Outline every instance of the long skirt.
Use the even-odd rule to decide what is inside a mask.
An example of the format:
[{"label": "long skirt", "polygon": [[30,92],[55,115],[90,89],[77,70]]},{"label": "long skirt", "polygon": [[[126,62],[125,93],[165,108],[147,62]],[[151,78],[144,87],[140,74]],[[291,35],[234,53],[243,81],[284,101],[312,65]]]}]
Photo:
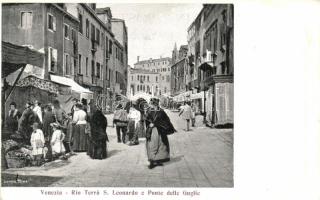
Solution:
[{"label": "long skirt", "polygon": [[163,134],[160,134],[157,129],[158,128],[154,128],[152,129],[151,138],[146,141],[146,145],[148,160],[151,161],[165,162],[170,160],[170,148],[168,139],[167,135]]},{"label": "long skirt", "polygon": [[87,134],[86,136],[85,131],[86,125],[84,124],[77,124],[79,125],[75,125],[73,129],[73,143],[72,147],[73,151],[86,151],[87,149]]},{"label": "long skirt", "polygon": [[107,158],[107,144],[106,139],[102,139],[98,140],[90,140],[90,143],[88,151],[88,155],[93,159],[103,159]]}]

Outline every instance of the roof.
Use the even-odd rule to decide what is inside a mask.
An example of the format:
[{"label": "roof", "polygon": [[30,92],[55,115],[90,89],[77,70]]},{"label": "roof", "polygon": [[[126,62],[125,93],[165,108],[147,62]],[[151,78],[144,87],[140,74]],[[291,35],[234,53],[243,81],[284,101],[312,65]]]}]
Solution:
[{"label": "roof", "polygon": [[144,60],[140,61],[134,64],[135,65],[148,63],[157,62],[168,60],[171,61],[171,58],[169,57],[166,57],[162,58],[154,59]]},{"label": "roof", "polygon": [[96,8],[96,13],[98,14],[102,14],[106,13],[110,15],[112,18],[112,13],[110,7],[106,7],[102,8]]},{"label": "roof", "polygon": [[159,74],[159,73],[144,69],[138,69],[132,68],[131,70],[130,68],[130,73],[133,74],[137,73],[148,74]]},{"label": "roof", "polygon": [[85,8],[86,8],[87,11],[96,19],[99,24],[100,22],[100,25],[104,27],[107,32],[113,37],[114,37],[114,32],[113,34],[111,30],[109,30],[109,29],[105,23],[98,17],[96,12],[90,7],[86,4],[84,3],[80,3],[80,5],[81,5]]}]

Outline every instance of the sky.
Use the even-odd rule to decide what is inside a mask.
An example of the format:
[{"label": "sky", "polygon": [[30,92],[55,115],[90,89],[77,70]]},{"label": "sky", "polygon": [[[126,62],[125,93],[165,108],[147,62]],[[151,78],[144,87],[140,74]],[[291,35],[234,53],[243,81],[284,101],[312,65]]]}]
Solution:
[{"label": "sky", "polygon": [[140,61],[152,58],[166,57],[170,57],[176,41],[178,49],[182,45],[187,44],[187,30],[201,10],[203,4],[97,4],[97,7],[110,7],[113,18],[117,18],[124,19],[128,30],[128,64],[133,67],[133,64],[137,62],[137,56],[140,56]]}]

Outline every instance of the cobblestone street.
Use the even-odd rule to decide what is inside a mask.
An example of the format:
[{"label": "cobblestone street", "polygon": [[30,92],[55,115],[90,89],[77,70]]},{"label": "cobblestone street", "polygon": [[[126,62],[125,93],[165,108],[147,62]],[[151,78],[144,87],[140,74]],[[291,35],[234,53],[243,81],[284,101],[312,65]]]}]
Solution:
[{"label": "cobblestone street", "polygon": [[[155,168],[150,171],[147,167],[148,163],[146,158],[145,141],[144,137],[140,139],[140,145],[134,146],[129,146],[116,142],[116,137],[115,128],[108,127],[108,133],[110,141],[108,144],[108,158],[104,160],[92,160],[84,153],[79,153],[68,160],[49,164],[40,168],[32,167],[21,169],[9,169],[4,172],[6,174],[16,174],[30,176],[46,176],[60,178],[47,185],[58,187],[92,186],[97,187],[233,187],[233,129],[211,129],[202,125],[202,118],[198,116],[195,128],[188,132],[184,131],[185,125],[184,121],[178,117],[178,113],[170,111],[166,111],[178,132],[173,135],[169,136],[171,152],[171,161]],[[108,114],[108,121],[110,126],[112,120],[112,116]]]}]

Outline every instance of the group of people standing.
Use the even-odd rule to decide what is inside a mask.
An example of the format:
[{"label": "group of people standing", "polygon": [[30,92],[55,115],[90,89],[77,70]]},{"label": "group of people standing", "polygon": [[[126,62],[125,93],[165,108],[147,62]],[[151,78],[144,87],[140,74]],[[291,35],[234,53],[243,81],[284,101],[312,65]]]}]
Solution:
[{"label": "group of people standing", "polygon": [[159,105],[159,99],[155,98],[151,98],[149,104],[144,100],[137,100],[135,103],[131,102],[127,103],[124,108],[121,103],[117,107],[114,116],[113,123],[116,124],[117,138],[119,143],[128,143],[128,145],[139,145],[139,136],[146,136],[146,147],[149,164],[148,168],[151,169],[157,166],[162,165],[162,163],[170,160],[170,148],[169,144],[168,135],[172,134],[176,131],[171,122],[168,116],[164,111]]},{"label": "group of people standing", "polygon": [[[107,157],[107,144],[108,138],[106,130],[108,124],[107,120],[100,107],[90,102],[90,106],[84,100],[80,103],[78,99],[72,99],[73,105],[68,114],[62,109],[58,100],[53,101],[53,102],[42,107],[38,101],[31,103],[26,103],[26,107],[22,114],[18,111],[14,102],[10,104],[10,109],[6,123],[11,132],[20,134],[26,143],[30,142],[32,149],[32,153],[38,165],[42,163],[44,158],[51,160],[57,157],[64,158],[77,152],[86,152],[92,159],[103,159]],[[165,162],[170,160],[170,149],[168,135],[172,134],[176,131],[166,113],[159,105],[159,99],[153,97],[148,104],[143,98],[134,103],[130,102],[125,105],[119,104],[115,110],[113,122],[116,126],[117,140],[120,143],[127,143],[130,145],[139,145],[139,137],[146,137],[146,147],[148,160],[150,163],[148,167],[151,169]]]},{"label": "group of people standing", "polygon": [[68,115],[63,108],[61,108],[59,100],[54,100],[53,102],[43,106],[36,100],[33,103],[31,102],[26,103],[25,109],[21,114],[18,110],[15,102],[11,102],[9,112],[6,121],[6,126],[9,132],[13,135],[17,135],[22,138],[22,142],[31,145],[32,149],[32,154],[38,166],[39,165],[46,160],[50,161],[56,158],[67,158],[67,156],[76,154],[73,152],[86,152],[92,159],[103,159],[107,157],[107,153],[106,142],[108,139],[106,131],[107,125],[107,120],[98,106],[91,103],[89,106],[84,98],[81,102],[77,99],[72,99],[73,105]]}]

